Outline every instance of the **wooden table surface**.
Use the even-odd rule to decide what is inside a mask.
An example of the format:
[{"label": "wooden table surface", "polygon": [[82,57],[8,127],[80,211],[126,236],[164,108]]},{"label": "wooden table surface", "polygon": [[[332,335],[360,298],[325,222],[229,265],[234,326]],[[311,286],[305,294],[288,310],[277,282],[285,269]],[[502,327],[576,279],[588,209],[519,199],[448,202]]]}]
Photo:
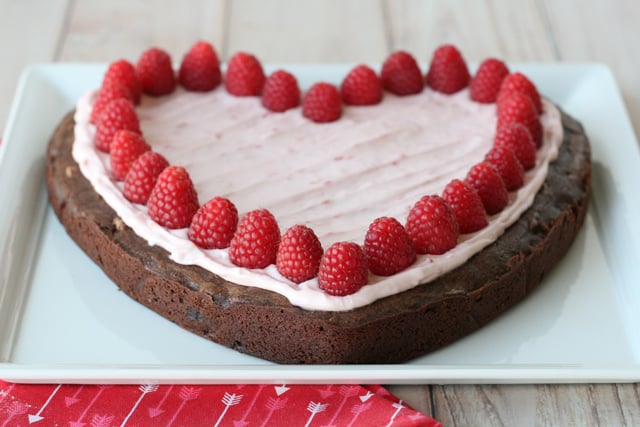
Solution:
[{"label": "wooden table surface", "polygon": [[[95,0],[0,0],[0,130],[4,127],[19,75],[28,64],[39,62],[66,61],[108,62],[121,57],[134,61],[143,50],[153,45],[161,46],[178,59],[197,39],[206,39],[214,43],[223,61],[239,49],[254,52],[264,62],[359,62],[380,63],[392,50],[407,49],[426,62],[434,48],[445,42],[457,44],[469,62],[477,62],[489,56],[520,62],[552,62],[571,61],[604,62],[611,68],[620,88],[636,134],[640,126],[640,0],[524,0],[520,1],[500,0],[451,1],[447,0],[317,0],[165,1]],[[576,385],[456,385],[390,386],[391,390],[416,408],[439,419],[445,425],[640,425],[640,388],[638,384],[580,384]]]}]

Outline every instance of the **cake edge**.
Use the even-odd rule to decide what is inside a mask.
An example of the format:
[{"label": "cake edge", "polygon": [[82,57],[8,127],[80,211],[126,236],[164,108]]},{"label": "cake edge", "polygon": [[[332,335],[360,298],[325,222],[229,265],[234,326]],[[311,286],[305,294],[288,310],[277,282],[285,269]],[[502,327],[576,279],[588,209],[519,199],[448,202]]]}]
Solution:
[{"label": "cake edge", "polygon": [[[311,363],[334,364],[363,363],[398,363],[426,354],[471,333],[500,315],[523,299],[539,285],[543,278],[568,251],[583,223],[588,207],[591,169],[589,144],[581,125],[562,111],[565,134],[560,154],[532,207],[499,239],[465,265],[428,284],[375,302],[367,307],[345,312],[327,312],[307,311],[291,305],[284,297],[270,292],[230,283],[198,267],[182,266],[170,260],[166,251],[150,246],[131,231],[100,198],[80,172],[70,153],[73,140],[73,115],[71,111],[60,123],[49,142],[46,169],[47,186],[52,207],[69,235],[128,296],[189,331],[235,350],[279,363]],[[549,204],[550,189],[564,177],[571,188],[557,196],[558,203]],[[553,211],[547,215],[534,212],[537,203]],[[472,276],[480,285],[467,283]],[[508,248],[497,249],[501,240]]]}]

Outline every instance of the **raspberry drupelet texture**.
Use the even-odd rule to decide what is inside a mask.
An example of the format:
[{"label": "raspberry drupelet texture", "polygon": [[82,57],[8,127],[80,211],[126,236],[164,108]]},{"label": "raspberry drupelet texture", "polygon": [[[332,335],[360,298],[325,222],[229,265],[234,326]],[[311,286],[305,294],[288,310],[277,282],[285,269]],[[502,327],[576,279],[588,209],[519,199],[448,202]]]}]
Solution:
[{"label": "raspberry drupelet texture", "polygon": [[430,66],[426,76],[426,84],[436,91],[447,94],[451,94],[459,91],[468,86],[471,78],[466,63],[458,49],[452,45],[442,45],[434,51]]},{"label": "raspberry drupelet texture", "polygon": [[141,155],[145,152],[150,150],[151,148],[142,135],[136,132],[125,130],[120,130],[115,133],[110,146],[110,158],[112,174],[117,180],[124,180],[133,162]]},{"label": "raspberry drupelet texture", "polygon": [[320,123],[332,122],[340,118],[342,111],[342,107],[341,98],[337,88],[332,84],[324,82],[317,82],[306,93],[303,100],[303,116],[315,122]]},{"label": "raspberry drupelet texture", "polygon": [[496,102],[503,81],[509,73],[508,68],[504,62],[494,58],[488,58],[481,63],[476,73],[472,79],[470,85],[470,96],[472,100],[482,103],[491,103]]},{"label": "raspberry drupelet texture", "polygon": [[152,151],[147,151],[138,157],[132,164],[124,180],[124,188],[123,193],[126,199],[134,203],[145,205],[160,174],[169,164],[167,160],[160,154]]},{"label": "raspberry drupelet texture", "polygon": [[205,249],[222,249],[228,247],[235,232],[238,222],[238,214],[237,209],[231,201],[222,197],[214,197],[199,208],[192,220],[188,233],[188,238],[198,246]]},{"label": "raspberry drupelet texture", "polygon": [[382,66],[381,77],[384,88],[388,91],[401,96],[420,93],[424,87],[424,83],[421,71],[415,59],[412,55],[405,51],[400,50],[393,53],[386,59]]},{"label": "raspberry drupelet texture", "polygon": [[125,98],[119,98],[109,102],[100,115],[96,123],[95,143],[97,148],[101,151],[105,152],[109,152],[110,146],[115,133],[120,130],[129,130],[137,133],[141,133],[139,120],[133,104],[131,101]]},{"label": "raspberry drupelet texture", "polygon": [[476,232],[488,225],[485,209],[479,196],[476,191],[464,182],[458,179],[453,179],[445,188],[443,192],[443,197],[451,207],[454,213],[461,234]]},{"label": "raspberry drupelet texture", "polygon": [[537,153],[536,146],[529,131],[521,124],[514,122],[498,128],[494,141],[494,146],[504,146],[511,149],[518,159],[525,171],[534,167],[536,163],[536,155]]},{"label": "raspberry drupelet texture", "polygon": [[288,279],[298,284],[313,278],[317,276],[320,262],[323,252],[322,246],[318,238],[312,229],[303,225],[294,225],[285,232],[281,239],[277,254],[276,265],[279,272]]},{"label": "raspberry drupelet texture", "polygon": [[182,60],[178,74],[178,79],[181,86],[188,90],[193,91],[204,92],[212,90],[221,83],[222,78],[218,56],[214,48],[209,42],[203,41],[197,41],[185,55]]},{"label": "raspberry drupelet texture", "polygon": [[505,184],[508,191],[514,191],[522,187],[524,183],[524,170],[518,159],[510,148],[503,146],[494,146],[485,156],[485,160],[495,166]]},{"label": "raspberry drupelet texture", "polygon": [[541,122],[533,104],[529,97],[520,92],[513,92],[507,97],[503,99],[499,105],[498,114],[497,129],[512,123],[518,123],[526,127],[530,134],[537,148],[540,146],[542,141],[543,131]]},{"label": "raspberry drupelet texture", "polygon": [[351,70],[345,77],[342,82],[340,87],[341,97],[345,104],[354,105],[371,105],[379,103],[382,99],[383,93],[381,79],[372,68],[366,65],[358,65]]},{"label": "raspberry drupelet texture", "polygon": [[91,123],[96,124],[99,117],[110,102],[116,99],[123,98],[127,99],[133,103],[134,99],[129,88],[124,84],[118,81],[110,80],[106,80],[102,85],[98,93],[95,101],[93,105],[90,120]]},{"label": "raspberry drupelet texture", "polygon": [[297,107],[300,103],[300,90],[296,79],[294,75],[284,70],[277,70],[270,75],[266,80],[262,94],[262,105],[269,110],[276,112],[282,112],[292,108]]},{"label": "raspberry drupelet texture", "polygon": [[276,262],[277,251],[280,239],[280,232],[278,224],[274,216],[267,209],[258,209],[247,213],[240,221],[238,225],[235,233],[230,243],[229,253],[229,257],[232,263],[238,266],[248,268],[264,268]]},{"label": "raspberry drupelet texture", "polygon": [[142,88],[139,80],[138,79],[134,65],[124,59],[120,59],[109,64],[102,81],[101,87],[107,86],[113,83],[118,83],[123,85],[128,88],[134,104],[138,104],[140,101],[142,93]]},{"label": "raspberry drupelet texture", "polygon": [[149,197],[147,204],[149,216],[157,223],[169,229],[174,229],[185,228],[189,226],[194,215],[199,207],[197,194],[188,173],[183,167],[177,166],[169,166],[162,171]]},{"label": "raspberry drupelet texture", "polygon": [[443,198],[437,195],[428,195],[422,197],[419,201],[414,204],[407,217],[406,230],[412,241],[416,252],[420,254],[432,254],[436,255],[444,253],[456,246],[459,233],[459,227],[452,209]]},{"label": "raspberry drupelet texture", "polygon": [[321,289],[330,295],[341,296],[353,294],[366,285],[368,278],[368,272],[365,254],[362,249],[358,244],[351,242],[336,242],[329,247],[322,256],[318,273],[318,283]]},{"label": "raspberry drupelet texture", "polygon": [[380,217],[372,222],[367,231],[364,242],[364,250],[369,268],[372,273],[382,276],[389,276],[404,270],[416,261],[416,252],[411,239],[402,224],[394,218],[388,217]]},{"label": "raspberry drupelet texture", "polygon": [[495,166],[488,162],[482,162],[475,165],[470,169],[465,178],[465,182],[477,192],[488,215],[492,215],[500,212],[508,205],[508,192],[504,182]]},{"label": "raspberry drupelet texture", "polygon": [[498,97],[498,109],[500,109],[501,99],[506,98],[511,94],[515,92],[521,93],[527,96],[532,102],[538,114],[542,114],[542,100],[537,88],[529,78],[519,72],[515,72],[505,77],[501,86]]},{"label": "raspberry drupelet texture", "polygon": [[143,52],[136,64],[135,70],[143,92],[152,96],[160,96],[168,94],[174,91],[177,85],[177,81],[170,55],[165,51],[161,49],[153,47]]},{"label": "raspberry drupelet texture", "polygon": [[255,56],[244,52],[238,52],[229,60],[225,77],[225,86],[227,91],[231,94],[237,96],[259,96],[262,92],[266,78],[261,64]]}]

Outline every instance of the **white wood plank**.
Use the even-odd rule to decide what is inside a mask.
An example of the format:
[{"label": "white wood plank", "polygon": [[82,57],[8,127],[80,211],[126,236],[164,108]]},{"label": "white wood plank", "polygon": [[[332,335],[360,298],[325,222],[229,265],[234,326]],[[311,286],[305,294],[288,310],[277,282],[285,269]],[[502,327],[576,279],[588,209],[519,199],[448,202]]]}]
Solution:
[{"label": "white wood plank", "polygon": [[516,425],[520,426],[601,425],[640,425],[640,402],[637,384],[560,384],[558,385],[468,385],[434,386],[433,391],[434,406],[433,413],[444,425],[505,426]]},{"label": "white wood plank", "polygon": [[637,135],[640,135],[640,79],[637,74],[640,69],[640,57],[638,45],[640,41],[640,3],[636,0],[614,0],[603,2],[594,0],[587,3],[579,0],[545,1],[544,6],[549,17],[550,27],[554,35],[561,60],[569,61],[594,61],[606,63],[612,70],[617,80],[629,111]]},{"label": "white wood plank", "polygon": [[453,385],[449,386],[433,386],[434,402],[434,412],[437,419],[445,425],[468,426],[477,426],[516,425],[524,427],[533,424],[535,409],[535,402],[530,401],[532,386],[492,386]]},{"label": "white wood plank", "polygon": [[30,64],[40,62],[48,62],[55,59],[59,36],[64,26],[68,0],[53,0],[49,1],[27,0],[17,1],[13,0],[0,0],[0,63],[2,67],[0,82],[0,136],[4,127],[19,77],[26,67]]},{"label": "white wood plank", "polygon": [[281,0],[265,2],[260,0],[241,0],[232,2],[230,12],[228,53],[232,54],[241,50],[253,53],[264,62],[370,62],[376,64],[384,60],[387,53],[383,14],[379,3],[365,0],[313,0],[309,1]]},{"label": "white wood plank", "polygon": [[431,405],[431,387],[427,385],[387,385],[386,388],[397,397],[416,410],[423,413],[431,416],[433,412],[433,409]]},{"label": "white wood plank", "polygon": [[123,0],[105,1],[99,0],[86,0],[74,3],[75,7],[70,17],[69,28],[61,52],[61,59],[65,61],[89,61],[108,62],[120,58],[124,58],[135,61],[143,51],[152,46],[157,46],[169,52],[175,62],[179,62],[186,51],[199,39],[207,40],[214,44],[220,56],[224,42],[224,28],[225,2],[221,0],[208,1],[204,0],[191,1],[187,3],[173,0],[159,0],[140,2]]},{"label": "white wood plank", "polygon": [[563,425],[637,425],[639,413],[638,397],[620,400],[620,391],[635,388],[633,384],[616,385],[606,384],[593,384],[591,385],[560,385],[540,387],[537,401],[538,407],[544,409],[537,412],[540,423],[547,426]]},{"label": "white wood plank", "polygon": [[386,8],[388,12],[392,49],[406,49],[413,53],[420,60],[428,62],[434,49],[445,42],[455,44],[462,52],[467,61],[477,62],[491,56],[508,61],[548,61],[554,59],[553,49],[549,41],[544,21],[534,0],[521,1],[497,0],[472,1],[456,0],[386,0]]}]

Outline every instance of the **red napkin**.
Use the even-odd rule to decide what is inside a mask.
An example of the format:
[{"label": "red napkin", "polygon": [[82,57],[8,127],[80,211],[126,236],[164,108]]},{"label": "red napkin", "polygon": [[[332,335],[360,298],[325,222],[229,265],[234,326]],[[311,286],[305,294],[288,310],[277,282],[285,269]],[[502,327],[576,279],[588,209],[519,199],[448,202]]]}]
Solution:
[{"label": "red napkin", "polygon": [[0,427],[33,425],[81,427],[144,426],[231,426],[235,427],[285,425],[289,424],[309,426],[442,426],[439,422],[411,408],[381,386],[373,385],[155,385],[63,385],[49,384],[37,385],[17,384],[0,381]]}]

